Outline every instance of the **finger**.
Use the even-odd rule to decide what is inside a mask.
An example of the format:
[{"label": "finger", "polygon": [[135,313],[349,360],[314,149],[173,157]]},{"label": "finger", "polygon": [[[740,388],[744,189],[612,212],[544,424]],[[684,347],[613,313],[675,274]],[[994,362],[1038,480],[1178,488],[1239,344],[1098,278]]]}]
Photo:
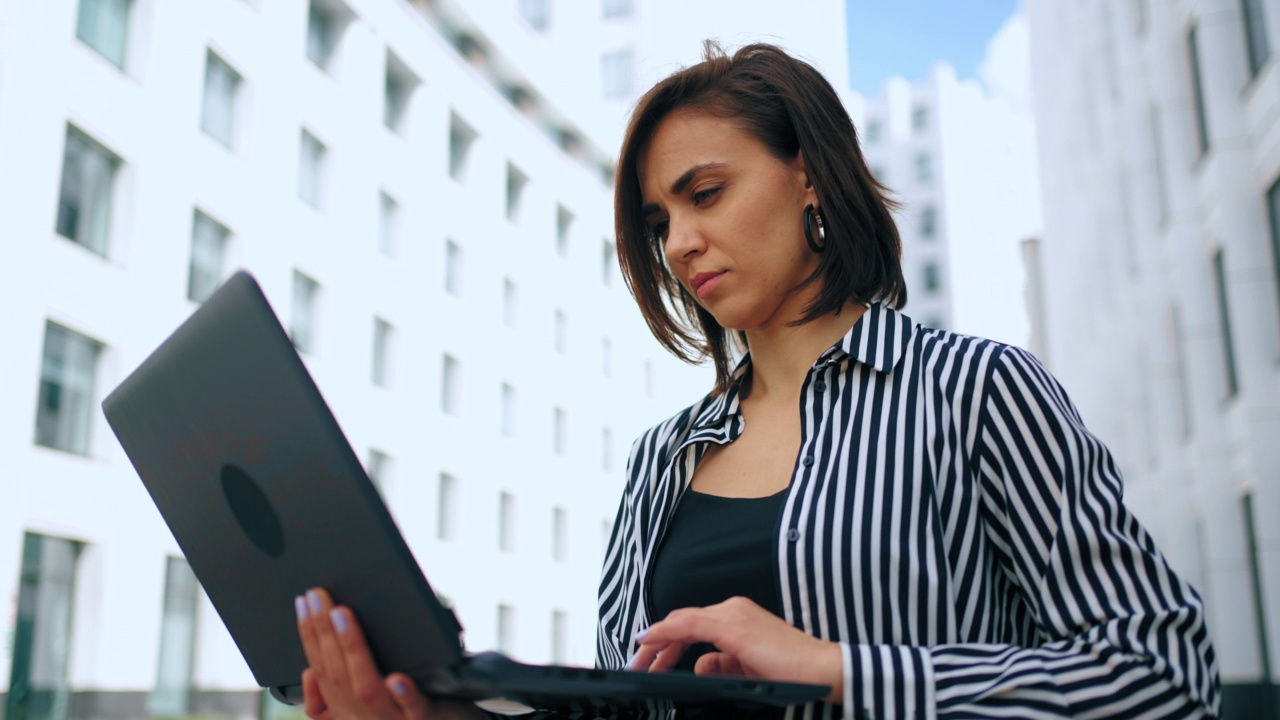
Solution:
[{"label": "finger", "polygon": [[346,672],[352,692],[358,701],[381,716],[398,715],[397,706],[386,686],[382,675],[375,663],[361,628],[349,608],[338,606],[330,610],[329,617],[335,632],[335,636],[346,663]]},{"label": "finger", "polygon": [[695,674],[705,675],[746,676],[735,656],[722,652],[710,652],[701,656],[695,664],[694,670]]},{"label": "finger", "polygon": [[316,663],[320,661],[320,650],[316,634],[310,623],[311,610],[307,606],[307,598],[301,594],[293,599],[293,611],[298,617],[298,637],[302,642],[302,653],[307,656],[307,667],[316,667]]},{"label": "finger", "polygon": [[329,612],[333,607],[331,598],[324,589],[311,589],[307,594],[309,616],[308,620],[317,636],[318,660],[316,667],[320,670],[320,681],[349,692],[350,684],[345,659],[330,617]]},{"label": "finger", "polygon": [[684,653],[687,648],[686,644],[678,642],[673,642],[660,650],[652,663],[648,668],[650,672],[664,672],[673,669],[679,662]]},{"label": "finger", "polygon": [[654,660],[658,653],[665,645],[654,643],[640,645],[630,665],[630,669],[638,671],[647,671]]},{"label": "finger", "polygon": [[397,673],[386,678],[386,685],[395,704],[408,720],[424,720],[428,717],[429,707],[428,701],[418,690],[414,682],[405,675]]},{"label": "finger", "polygon": [[314,670],[309,668],[303,672],[302,681],[304,696],[304,713],[310,718],[317,720],[323,716],[328,708],[323,696]]}]

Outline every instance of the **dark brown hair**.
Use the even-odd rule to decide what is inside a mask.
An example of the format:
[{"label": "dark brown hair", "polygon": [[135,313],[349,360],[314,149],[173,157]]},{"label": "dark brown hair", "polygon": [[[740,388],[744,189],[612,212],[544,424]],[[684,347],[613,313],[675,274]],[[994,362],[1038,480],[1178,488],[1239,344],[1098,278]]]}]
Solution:
[{"label": "dark brown hair", "polygon": [[730,352],[731,334],[691,297],[666,265],[662,245],[652,238],[642,211],[643,199],[638,173],[641,153],[663,119],[678,109],[688,108],[735,120],[785,163],[802,154],[810,182],[815,188],[825,226],[825,248],[816,271],[804,284],[822,279],[822,290],[796,325],[839,311],[848,302],[884,301],[897,308],[906,303],[907,291],[901,268],[901,242],[891,211],[898,206],[869,170],[861,154],[853,124],[832,86],[810,65],[769,44],[748,44],[729,57],[715,42],[706,41],[703,62],[682,69],[659,82],[640,99],[630,119],[618,161],[615,189],[615,224],[621,271],[650,329],[661,345],[678,357],[693,364],[712,357],[717,375],[716,392],[727,391],[732,371]]}]

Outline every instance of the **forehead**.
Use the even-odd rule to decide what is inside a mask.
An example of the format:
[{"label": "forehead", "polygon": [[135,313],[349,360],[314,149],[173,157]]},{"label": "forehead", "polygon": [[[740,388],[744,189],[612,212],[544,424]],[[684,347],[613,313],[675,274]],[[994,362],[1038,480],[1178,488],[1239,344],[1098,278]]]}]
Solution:
[{"label": "forehead", "polygon": [[671,113],[660,122],[650,139],[640,150],[637,166],[640,185],[646,196],[659,192],[659,188],[666,188],[691,166],[709,163],[732,163],[759,153],[767,154],[767,148],[734,119],[721,117],[700,110],[680,109]]}]

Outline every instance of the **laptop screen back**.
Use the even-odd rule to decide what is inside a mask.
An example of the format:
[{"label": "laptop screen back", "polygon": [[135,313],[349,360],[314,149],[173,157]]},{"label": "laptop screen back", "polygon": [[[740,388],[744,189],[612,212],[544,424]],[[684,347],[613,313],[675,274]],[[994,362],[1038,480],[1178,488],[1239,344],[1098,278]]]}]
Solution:
[{"label": "laptop screen back", "polygon": [[421,678],[456,662],[461,653],[456,620],[438,601],[256,282],[245,272],[232,277],[103,402],[106,417],[261,687],[296,685],[306,664],[297,633],[292,599],[310,587],[326,587],[338,602],[352,607],[364,626],[375,656],[386,666]]}]

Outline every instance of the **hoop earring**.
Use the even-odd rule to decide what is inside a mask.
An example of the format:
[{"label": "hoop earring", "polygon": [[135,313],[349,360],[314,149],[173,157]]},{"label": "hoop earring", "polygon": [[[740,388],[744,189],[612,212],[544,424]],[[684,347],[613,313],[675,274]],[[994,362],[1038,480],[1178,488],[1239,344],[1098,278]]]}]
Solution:
[{"label": "hoop earring", "polygon": [[[803,212],[803,223],[805,238],[810,249],[817,254],[822,254],[825,250],[825,229],[823,219],[820,213],[816,210],[812,204],[807,204]],[[811,222],[816,219],[817,229],[817,237],[819,242],[815,241],[814,234],[811,228]]]}]

